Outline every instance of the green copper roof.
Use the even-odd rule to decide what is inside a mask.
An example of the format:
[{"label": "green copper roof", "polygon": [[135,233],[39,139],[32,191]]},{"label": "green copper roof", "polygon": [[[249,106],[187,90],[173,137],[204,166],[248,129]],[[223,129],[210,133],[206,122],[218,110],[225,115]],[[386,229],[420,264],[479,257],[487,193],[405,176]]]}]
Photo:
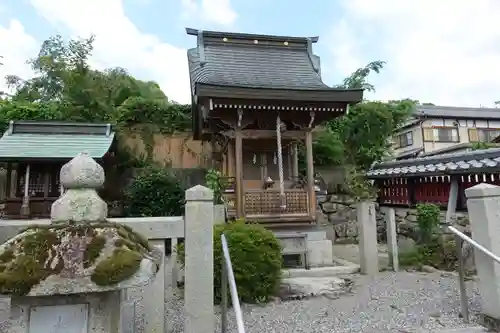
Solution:
[{"label": "green copper roof", "polygon": [[101,158],[107,153],[110,148],[115,136],[111,130],[109,125],[100,124],[61,123],[51,122],[13,122],[0,140],[0,160],[37,159],[70,159],[74,157],[79,153],[84,152],[88,153],[92,158]]}]

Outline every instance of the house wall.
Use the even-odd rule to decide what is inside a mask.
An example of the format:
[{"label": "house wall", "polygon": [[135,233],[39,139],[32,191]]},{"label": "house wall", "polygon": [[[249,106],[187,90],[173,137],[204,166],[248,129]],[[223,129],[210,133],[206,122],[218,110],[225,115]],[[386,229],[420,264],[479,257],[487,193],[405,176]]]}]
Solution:
[{"label": "house wall", "polygon": [[[421,127],[417,123],[417,125],[407,128],[396,133],[396,134],[393,139],[393,143],[394,155],[397,155],[419,147],[423,147],[423,142],[422,131]],[[408,133],[406,132],[411,132],[413,136],[413,144],[409,146],[398,148],[396,143],[397,137],[401,134]]]},{"label": "house wall", "polygon": [[[470,143],[469,129],[496,129],[500,130],[500,120],[478,120],[446,118],[430,118],[425,120],[421,123],[397,132],[393,139],[393,143],[394,155],[398,155],[410,150],[417,148],[424,148],[424,152],[427,153],[434,151],[451,147],[463,143]],[[424,132],[426,128],[431,128],[435,127],[454,127],[458,129],[458,141],[454,142],[444,142],[424,140]],[[398,135],[409,131],[413,132],[413,145],[398,148],[396,142]]]}]

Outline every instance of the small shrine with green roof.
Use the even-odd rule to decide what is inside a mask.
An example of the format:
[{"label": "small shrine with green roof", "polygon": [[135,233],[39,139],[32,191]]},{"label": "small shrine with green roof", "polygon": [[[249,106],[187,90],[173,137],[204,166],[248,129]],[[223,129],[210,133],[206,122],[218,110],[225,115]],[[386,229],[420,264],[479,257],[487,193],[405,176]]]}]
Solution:
[{"label": "small shrine with green roof", "polygon": [[7,130],[0,139],[0,160],[6,167],[6,181],[3,190],[4,216],[8,218],[26,217],[39,218],[49,217],[51,204],[64,193],[64,189],[60,182],[59,173],[61,167],[79,153],[86,152],[88,156],[98,161],[102,161],[107,158],[114,149],[115,135],[110,124],[39,121],[11,121]]}]

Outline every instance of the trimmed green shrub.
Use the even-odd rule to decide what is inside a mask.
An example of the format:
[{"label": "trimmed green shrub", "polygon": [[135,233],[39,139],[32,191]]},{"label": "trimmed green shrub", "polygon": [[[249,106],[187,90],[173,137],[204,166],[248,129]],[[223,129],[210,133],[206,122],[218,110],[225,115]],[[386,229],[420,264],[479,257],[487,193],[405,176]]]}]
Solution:
[{"label": "trimmed green shrub", "polygon": [[[242,302],[249,303],[261,303],[266,302],[277,293],[281,280],[282,256],[280,244],[272,232],[257,224],[246,224],[242,221],[237,221],[229,224],[215,225],[214,230],[214,292],[215,302],[219,304],[221,297],[221,274],[223,257],[221,239],[222,232],[226,236],[239,297]],[[184,244],[180,244],[177,249],[179,261],[184,265]]]},{"label": "trimmed green shrub", "polygon": [[131,217],[150,216],[180,216],[184,214],[184,191],[178,178],[168,168],[152,167],[147,167],[138,174],[127,187],[125,191],[125,201],[124,203],[126,215]]}]

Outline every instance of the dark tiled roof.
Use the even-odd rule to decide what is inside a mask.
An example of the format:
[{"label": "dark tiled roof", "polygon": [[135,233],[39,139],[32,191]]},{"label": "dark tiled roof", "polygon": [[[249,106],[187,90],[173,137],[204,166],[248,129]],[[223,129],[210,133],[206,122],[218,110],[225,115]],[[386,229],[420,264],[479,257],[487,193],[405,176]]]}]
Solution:
[{"label": "dark tiled roof", "polygon": [[[322,82],[319,70],[319,57],[312,54],[311,45],[318,38],[305,38],[278,36],[272,36],[210,32],[202,32],[198,37],[198,47],[188,50],[189,66],[192,84],[201,83],[215,85],[254,88],[290,89],[305,90],[332,89]],[[189,34],[199,33],[195,30],[188,29]],[[253,40],[259,41],[256,45]],[[227,41],[222,40],[226,36]]]},{"label": "dark tiled roof", "polygon": [[459,118],[482,119],[500,119],[500,108],[474,108],[462,107],[440,106],[434,106],[420,105],[416,107],[415,115],[418,116],[436,117],[453,118]]},{"label": "dark tiled roof", "polygon": [[372,179],[379,178],[405,177],[414,176],[427,176],[457,174],[463,174],[477,172],[491,172],[500,170],[500,148],[492,148],[490,149],[478,150],[467,152],[459,152],[405,160],[380,163],[376,164],[368,171],[367,176]]},{"label": "dark tiled roof", "polygon": [[413,148],[396,155],[396,156],[393,157],[397,160],[399,160],[404,159],[408,157],[412,157],[412,156],[417,154],[423,151],[423,148],[419,147],[417,148]]}]

